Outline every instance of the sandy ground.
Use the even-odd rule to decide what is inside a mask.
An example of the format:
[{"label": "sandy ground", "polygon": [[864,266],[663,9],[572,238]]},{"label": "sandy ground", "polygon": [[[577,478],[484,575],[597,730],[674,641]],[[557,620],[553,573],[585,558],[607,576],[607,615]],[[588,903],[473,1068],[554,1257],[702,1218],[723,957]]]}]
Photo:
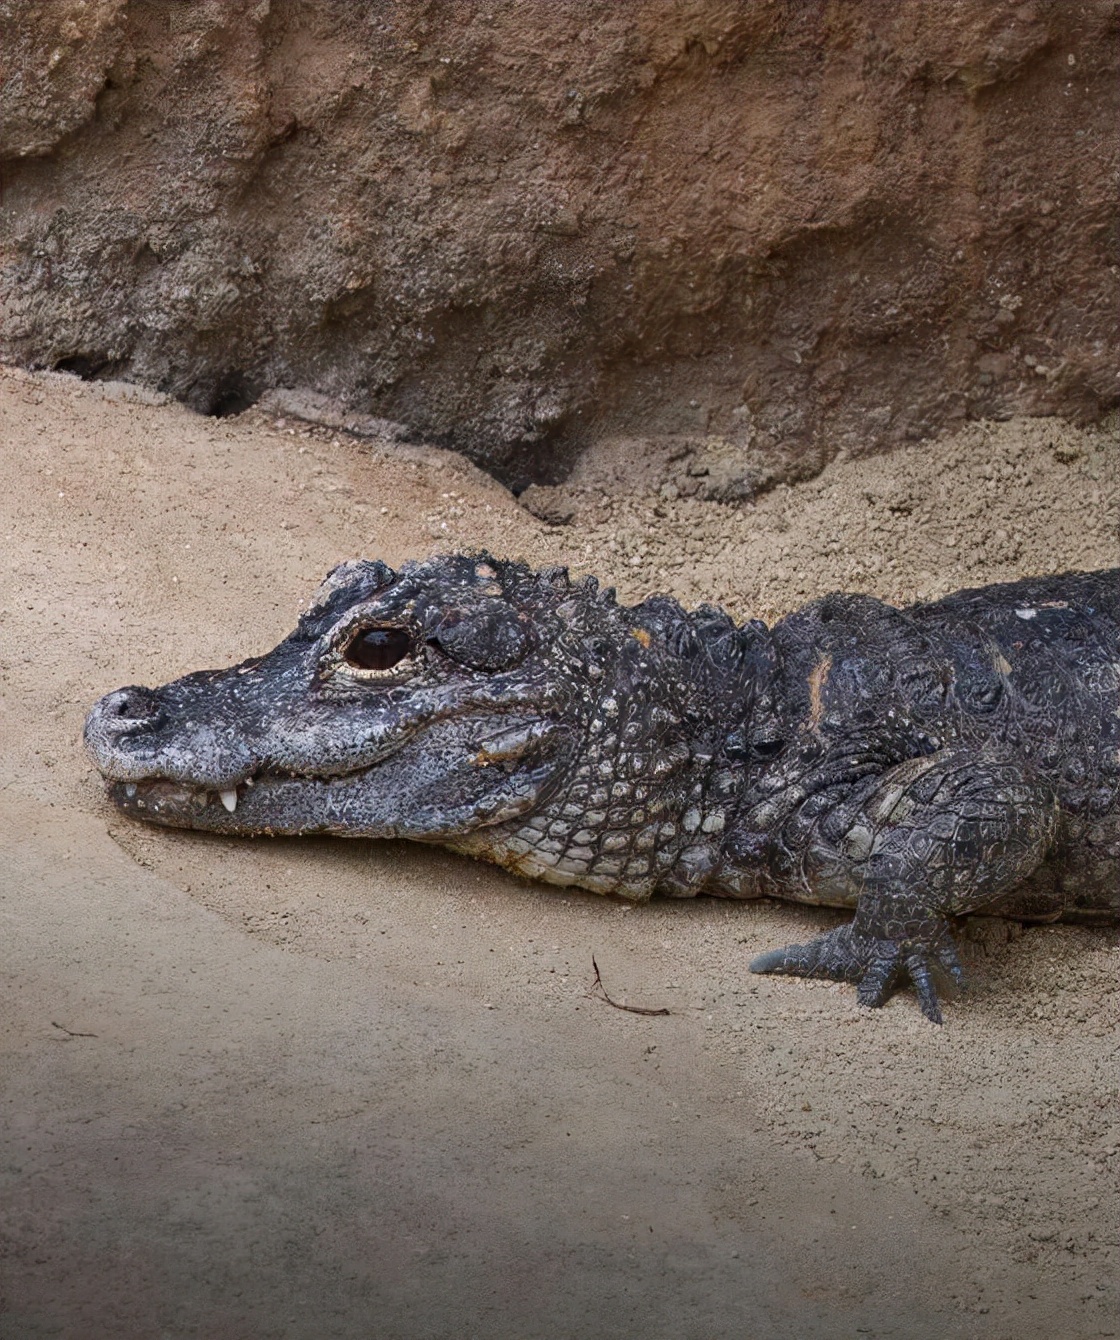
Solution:
[{"label": "sandy ground", "polygon": [[[963,949],[974,985],[934,1030],[904,995],[879,1012],[858,1011],[850,988],[748,976],[750,955],[835,922],[834,914],[773,904],[656,903],[643,908],[531,886],[500,871],[419,846],[340,841],[234,841],[134,827],[108,809],[78,740],[86,707],[106,689],[229,662],[274,644],[332,562],[362,553],[389,559],[469,545],[597,572],[631,598],[655,588],[768,616],[837,586],[903,599],[1032,572],[1118,562],[1116,434],[1039,420],[983,426],[887,459],[835,463],[818,480],[736,508],[674,497],[661,483],[614,495],[609,480],[629,448],[608,445],[589,463],[574,524],[550,529],[474,468],[444,453],[357,443],[256,413],[212,421],[120,388],[7,370],[0,377],[0,835],[2,1154],[0,1173],[0,1336],[24,1337],[696,1337],[1094,1337],[1118,1333],[1117,936],[1113,931],[1043,926],[1007,943],[997,924],[977,923]],[[589,996],[592,952],[616,997],[672,1010],[655,1019],[618,1012]]]}]

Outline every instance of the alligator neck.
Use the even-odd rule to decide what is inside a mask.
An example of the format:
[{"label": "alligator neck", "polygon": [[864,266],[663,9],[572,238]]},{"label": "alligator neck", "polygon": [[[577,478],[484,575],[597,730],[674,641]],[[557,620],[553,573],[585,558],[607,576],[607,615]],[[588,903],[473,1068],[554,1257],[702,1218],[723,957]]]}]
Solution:
[{"label": "alligator neck", "polygon": [[625,662],[638,651],[625,648],[610,685],[597,699],[565,775],[545,803],[531,814],[502,826],[469,834],[454,845],[530,877],[643,901],[657,891],[682,898],[706,891],[750,897],[742,875],[729,868],[722,849],[746,778],[752,712],[758,689],[770,686],[772,654],[768,630],[759,623],[737,629],[725,615],[703,611],[691,616],[661,659],[641,658],[639,674]]}]

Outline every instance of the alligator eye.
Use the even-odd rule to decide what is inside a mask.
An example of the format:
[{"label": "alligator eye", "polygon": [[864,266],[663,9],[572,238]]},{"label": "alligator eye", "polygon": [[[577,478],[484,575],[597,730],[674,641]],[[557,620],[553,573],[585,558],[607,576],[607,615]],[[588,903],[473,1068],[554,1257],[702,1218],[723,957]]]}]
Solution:
[{"label": "alligator eye", "polygon": [[395,666],[412,651],[412,638],[407,630],[397,627],[376,627],[359,630],[346,645],[343,654],[347,663],[358,668],[376,671],[385,671]]}]

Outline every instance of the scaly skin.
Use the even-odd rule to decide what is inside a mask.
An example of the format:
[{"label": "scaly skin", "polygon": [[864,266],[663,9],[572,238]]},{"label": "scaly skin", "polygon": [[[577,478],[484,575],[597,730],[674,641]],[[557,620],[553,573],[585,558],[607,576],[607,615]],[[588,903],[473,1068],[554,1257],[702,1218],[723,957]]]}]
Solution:
[{"label": "scaly skin", "polygon": [[852,923],[810,942],[762,955],[752,969],[855,982],[860,1003],[875,1007],[909,979],[928,1018],[940,1022],[937,979],[961,977],[951,932],[953,919],[975,911],[1023,919],[1120,918],[1120,570],[1029,579],[897,610],[869,597],[829,595],[769,627],[754,620],[740,627],[710,605],[689,614],[665,596],[623,609],[591,579],[572,585],[564,569],[533,570],[484,555],[434,558],[396,571],[360,560],[333,570],[295,632],[268,655],[225,670],[192,674],[156,690],[129,687],[103,697],[87,718],[86,742],[116,804],[134,818],[231,834],[334,834],[437,842],[535,878],[643,901],[653,894],[775,897],[856,909]]}]

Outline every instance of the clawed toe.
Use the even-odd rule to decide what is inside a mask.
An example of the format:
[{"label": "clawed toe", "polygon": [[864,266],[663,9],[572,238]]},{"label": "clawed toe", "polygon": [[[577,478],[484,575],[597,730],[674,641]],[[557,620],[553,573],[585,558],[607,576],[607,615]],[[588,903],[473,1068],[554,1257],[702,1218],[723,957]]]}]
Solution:
[{"label": "clawed toe", "polygon": [[888,939],[859,934],[850,925],[838,928],[806,944],[792,945],[757,956],[750,964],[751,972],[826,978],[858,984],[857,1001],[868,1008],[881,1008],[897,988],[909,981],[914,986],[923,1015],[933,1023],[942,1024],[938,987],[943,991],[963,985],[963,972],[953,942],[945,930],[924,942]]},{"label": "clawed toe", "polygon": [[848,924],[805,944],[795,944],[756,957],[750,964],[750,970],[754,973],[792,975],[807,977],[822,977],[836,980],[854,982],[859,980],[863,969],[851,947],[852,929]]},{"label": "clawed toe", "polygon": [[749,963],[749,971],[758,974],[782,974],[790,971],[787,966],[792,954],[805,947],[796,945],[773,950],[757,956]]}]

